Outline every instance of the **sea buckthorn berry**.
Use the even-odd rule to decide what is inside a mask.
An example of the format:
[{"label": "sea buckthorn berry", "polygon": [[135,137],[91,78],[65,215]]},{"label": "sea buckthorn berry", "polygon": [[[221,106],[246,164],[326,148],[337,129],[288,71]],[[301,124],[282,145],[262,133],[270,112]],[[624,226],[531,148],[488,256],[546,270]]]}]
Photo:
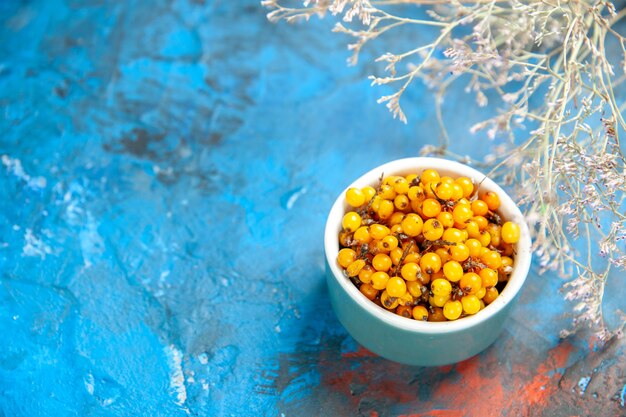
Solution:
[{"label": "sea buckthorn berry", "polygon": [[353,234],[349,232],[343,231],[342,230],[339,234],[339,243],[343,246],[351,246],[353,242]]},{"label": "sea buckthorn berry", "polygon": [[480,310],[483,310],[485,308],[485,304],[481,298],[480,303]]},{"label": "sea buckthorn berry", "polygon": [[383,180],[382,185],[392,185],[394,181],[399,177],[391,175],[386,177]]},{"label": "sea buckthorn berry", "polygon": [[368,186],[361,188],[361,192],[363,193],[365,200],[365,202],[369,203],[370,200],[376,195],[376,191],[373,187],[369,186]]},{"label": "sea buckthorn berry", "polygon": [[479,275],[473,272],[469,272],[464,274],[459,283],[461,290],[466,294],[476,294],[482,286],[482,281]]},{"label": "sea buckthorn berry", "polygon": [[356,252],[353,250],[348,248],[344,248],[339,251],[337,259],[338,262],[343,268],[347,268],[350,264],[356,260]]},{"label": "sea buckthorn berry", "polygon": [[518,243],[520,236],[520,228],[518,224],[511,222],[506,222],[502,225],[501,234],[502,240],[506,243],[511,244]]},{"label": "sea buckthorn berry", "polygon": [[490,304],[498,297],[499,293],[497,289],[498,288],[492,287],[486,289],[486,292],[482,299],[482,300],[486,305]]},{"label": "sea buckthorn berry", "polygon": [[401,225],[402,224],[395,224],[389,228],[392,234],[397,235],[404,232],[403,231]]},{"label": "sea buckthorn berry", "polygon": [[432,241],[437,240],[441,238],[444,232],[444,228],[442,224],[436,219],[427,219],[424,223],[422,230],[424,237],[428,240]]},{"label": "sea buckthorn berry", "polygon": [[475,238],[477,238],[480,234],[480,230],[478,225],[475,221],[471,220],[470,220],[465,223],[466,226],[464,230],[468,232],[468,237]]},{"label": "sea buckthorn berry", "polygon": [[379,240],[383,239],[386,236],[390,234],[390,229],[387,227],[383,225],[375,223],[369,226],[369,233],[372,238]]},{"label": "sea buckthorn berry", "polygon": [[479,240],[471,238],[464,242],[464,244],[468,247],[469,251],[469,256],[476,257],[478,257],[483,246]]},{"label": "sea buckthorn berry", "polygon": [[363,283],[370,283],[371,281],[371,275],[376,271],[369,265],[365,265],[361,270],[358,275],[359,280]]},{"label": "sea buckthorn berry", "polygon": [[428,321],[433,322],[441,322],[446,321],[446,318],[443,313],[443,309],[438,307],[432,307],[429,313]]},{"label": "sea buckthorn berry", "polygon": [[459,262],[463,262],[468,259],[470,255],[470,251],[467,245],[463,243],[458,243],[455,245],[449,246],[449,250],[452,260]]},{"label": "sea buckthorn berry", "polygon": [[449,228],[444,231],[442,238],[443,240],[449,242],[459,243],[463,242],[463,235],[459,229],[453,228]]},{"label": "sea buckthorn berry", "polygon": [[390,310],[394,309],[399,305],[399,301],[397,297],[393,297],[388,294],[387,291],[383,291],[380,297],[381,304],[386,308]]},{"label": "sea buckthorn berry", "polygon": [[406,176],[405,177],[406,181],[410,184],[419,177],[418,176],[417,174],[410,174]]},{"label": "sea buckthorn berry", "polygon": [[405,178],[401,177],[397,177],[393,182],[392,184],[394,189],[397,194],[406,194],[410,188],[409,183]]},{"label": "sea buckthorn berry", "polygon": [[378,272],[374,272],[371,276],[371,284],[375,289],[380,290],[384,290],[386,287],[387,283],[389,279],[389,275],[385,272],[377,271]]},{"label": "sea buckthorn berry", "polygon": [[457,201],[462,198],[463,198],[463,189],[460,185],[455,182],[456,183],[452,184],[453,193],[451,199],[451,200],[456,201]]},{"label": "sea buckthorn berry", "polygon": [[495,211],[499,208],[500,204],[500,200],[498,196],[495,192],[489,192],[485,193],[481,198],[487,205],[490,211]]},{"label": "sea buckthorn berry", "polygon": [[390,251],[389,256],[390,257],[393,264],[394,265],[395,265],[399,264],[400,260],[401,260],[403,255],[403,251],[402,248],[398,247]]},{"label": "sea buckthorn berry", "polygon": [[458,282],[462,278],[464,273],[462,265],[458,261],[453,260],[446,262],[443,266],[443,272],[446,278],[451,282]]},{"label": "sea buckthorn berry", "polygon": [[388,281],[386,286],[386,290],[388,294],[392,297],[402,297],[406,293],[407,289],[405,281],[399,277],[391,277]]},{"label": "sea buckthorn berry", "polygon": [[369,233],[369,228],[366,226],[361,226],[355,231],[353,236],[354,240],[355,240],[360,243],[368,243],[371,241],[371,237]]},{"label": "sea buckthorn berry", "polygon": [[378,254],[373,257],[372,262],[372,266],[378,271],[386,272],[390,269],[392,265],[392,261],[390,257],[388,255],[381,253]]},{"label": "sea buckthorn berry", "polygon": [[474,295],[480,299],[482,299],[484,296],[486,292],[486,288],[485,287],[481,287],[481,289]]},{"label": "sea buckthorn berry", "polygon": [[412,201],[415,201],[424,199],[425,197],[423,188],[420,186],[411,186],[408,191],[407,194],[408,198]]},{"label": "sea buckthorn berry", "polygon": [[365,295],[369,300],[374,300],[378,294],[378,290],[377,290],[367,283],[365,283],[361,285],[359,289],[361,293]]},{"label": "sea buckthorn berry", "polygon": [[454,224],[454,220],[451,212],[440,212],[436,217],[436,218],[441,224],[444,228],[449,228],[453,226]]},{"label": "sea buckthorn berry", "polygon": [[409,198],[405,195],[404,194],[400,194],[395,197],[394,202],[394,206],[399,210],[404,210],[408,208],[409,208],[410,204]]},{"label": "sea buckthorn berry", "polygon": [[431,286],[431,290],[434,295],[446,296],[450,296],[452,290],[452,286],[448,280],[444,278],[439,278],[432,281]]},{"label": "sea buckthorn berry", "polygon": [[483,264],[490,268],[494,269],[498,269],[502,265],[502,261],[501,256],[497,251],[489,251],[489,252],[481,255],[480,259]]},{"label": "sea buckthorn berry", "polygon": [[[472,219],[473,221],[477,223],[478,226],[480,231],[481,231],[485,230],[489,223],[488,221],[484,216],[480,215],[475,215]],[[478,201],[480,200],[475,200]]]},{"label": "sea buckthorn berry", "polygon": [[464,230],[460,230],[461,236],[462,237],[461,242],[465,242],[469,237],[467,230],[463,229]]},{"label": "sea buckthorn berry", "polygon": [[352,211],[345,214],[342,220],[342,226],[346,231],[353,232],[359,228],[361,224],[361,218],[359,214]]},{"label": "sea buckthorn berry", "polygon": [[348,276],[353,277],[357,276],[365,265],[366,265],[365,261],[362,259],[357,259],[349,265],[346,269]]},{"label": "sea buckthorn berry", "polygon": [[412,213],[406,216],[402,221],[401,224],[403,232],[408,236],[413,237],[418,236],[422,231],[423,226],[423,222],[419,215]]},{"label": "sea buckthorn berry", "polygon": [[455,301],[449,300],[444,304],[443,309],[443,313],[446,319],[450,320],[454,320],[458,319],[461,315],[463,311],[462,305],[460,301]]},{"label": "sea buckthorn berry", "polygon": [[[513,261],[511,257],[507,256],[502,256],[501,259],[501,267],[502,269],[513,266]],[[505,272],[507,272],[506,270]]]},{"label": "sea buckthorn berry", "polygon": [[488,253],[492,250],[486,247],[481,247],[479,256],[477,257],[479,258]]},{"label": "sea buckthorn berry", "polygon": [[420,297],[422,294],[421,283],[417,281],[407,281],[406,284],[407,288],[407,292],[411,294],[414,298]]},{"label": "sea buckthorn berry", "polygon": [[373,211],[376,213],[378,212],[380,205],[380,203],[383,199],[378,195],[376,195],[372,198],[370,207],[372,211]]},{"label": "sea buckthorn berry", "polygon": [[486,288],[492,287],[496,285],[498,281],[498,272],[491,268],[484,268],[479,271],[479,275],[482,281],[482,286]]},{"label": "sea buckthorn berry", "polygon": [[429,303],[433,306],[439,307],[443,307],[448,300],[450,300],[450,294],[446,295],[433,295],[429,297]]},{"label": "sea buckthorn berry", "polygon": [[365,196],[361,189],[355,188],[349,188],[346,192],[346,200],[349,205],[353,207],[359,207],[365,203]]},{"label": "sea buckthorn berry", "polygon": [[399,304],[402,305],[410,305],[412,306],[414,302],[414,297],[408,292],[408,288],[407,291],[403,296],[398,298]]},{"label": "sea buckthorn berry", "polygon": [[423,185],[423,190],[424,188],[425,195],[427,198],[436,199],[437,197],[435,192],[438,181],[434,182],[430,182]]},{"label": "sea buckthorn berry", "polygon": [[389,218],[394,212],[394,203],[390,200],[384,199],[380,201],[380,203],[377,214],[382,220]]},{"label": "sea buckthorn berry", "polygon": [[436,185],[435,190],[436,197],[443,200],[448,200],[452,198],[453,194],[453,188],[451,184],[446,182],[441,182]]},{"label": "sea buckthorn berry", "polygon": [[466,177],[460,177],[455,180],[455,183],[462,187],[463,193],[462,197],[469,198],[472,194],[474,190],[474,186],[473,182],[470,178]]},{"label": "sea buckthorn berry", "polygon": [[418,263],[421,257],[421,255],[417,252],[409,252],[405,257],[403,263],[403,264],[410,263]]},{"label": "sea buckthorn berry", "polygon": [[428,198],[423,201],[421,208],[423,213],[425,217],[429,218],[433,218],[437,216],[441,211],[441,204],[436,200],[432,198]]},{"label": "sea buckthorn berry", "polygon": [[451,258],[449,251],[445,248],[439,248],[435,250],[435,253],[440,257],[442,264],[442,265],[449,261]]},{"label": "sea buckthorn berry", "polygon": [[396,211],[391,216],[387,221],[390,227],[398,224],[401,224],[402,221],[406,215],[405,213]]},{"label": "sea buckthorn berry", "polygon": [[401,275],[405,280],[410,282],[412,281],[416,281],[418,276],[421,272],[419,265],[416,263],[411,262],[403,265],[400,271]]},{"label": "sea buckthorn berry", "polygon": [[484,247],[488,246],[491,242],[492,236],[491,238],[491,234],[487,231],[483,231],[477,238],[481,245]]},{"label": "sea buckthorn berry", "polygon": [[392,185],[386,184],[387,185],[382,185],[380,188],[380,192],[378,193],[383,199],[392,200],[395,198],[397,194]]},{"label": "sea buckthorn berry", "polygon": [[430,252],[422,254],[420,261],[420,267],[422,271],[431,274],[437,273],[441,268],[442,265],[440,257],[435,253]]},{"label": "sea buckthorn berry", "polygon": [[423,306],[419,305],[414,307],[413,306],[412,315],[415,320],[424,321],[428,321],[429,314],[427,309]]},{"label": "sea buckthorn berry", "polygon": [[377,247],[377,248],[383,252],[387,253],[394,249],[398,247],[398,240],[395,236],[389,235],[388,235],[378,242]]},{"label": "sea buckthorn berry", "polygon": [[461,298],[461,302],[463,309],[463,313],[470,315],[476,314],[480,309],[480,299],[475,295],[466,295]]},{"label": "sea buckthorn berry", "polygon": [[452,185],[454,183],[454,179],[452,177],[448,176],[443,176],[441,177],[440,178],[440,182],[445,183]]},{"label": "sea buckthorn berry", "polygon": [[464,204],[457,204],[453,210],[453,218],[456,223],[465,223],[472,218],[474,214],[469,206]]},{"label": "sea buckthorn berry", "polygon": [[395,312],[398,315],[406,318],[410,318],[412,315],[412,307],[405,305],[401,305],[399,306],[398,306]]},{"label": "sea buckthorn berry", "polygon": [[421,182],[425,184],[430,182],[437,181],[441,178],[439,174],[436,170],[432,169],[427,169],[422,172],[420,179],[421,177]]},{"label": "sea buckthorn berry", "polygon": [[475,216],[484,216],[488,213],[489,209],[489,208],[486,202],[482,200],[476,200],[471,203],[471,208]]},{"label": "sea buckthorn berry", "polygon": [[496,224],[489,224],[486,230],[491,236],[491,240],[490,244],[495,247],[499,246],[501,242],[501,226],[500,226]]}]

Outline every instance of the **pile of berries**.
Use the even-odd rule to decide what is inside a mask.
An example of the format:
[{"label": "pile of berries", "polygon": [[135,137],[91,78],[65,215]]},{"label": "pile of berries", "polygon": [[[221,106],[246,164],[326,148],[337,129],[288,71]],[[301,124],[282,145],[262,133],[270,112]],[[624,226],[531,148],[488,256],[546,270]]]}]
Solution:
[{"label": "pile of berries", "polygon": [[363,295],[380,306],[401,316],[426,321],[439,321],[454,320],[477,313],[495,300],[506,283],[513,268],[515,245],[521,236],[519,224],[503,220],[497,211],[500,205],[499,196],[493,192],[478,193],[473,181],[466,177],[453,178],[440,175],[436,170],[426,169],[419,175],[381,177],[378,187],[350,188],[345,195],[347,203],[353,208],[344,215],[339,240],[341,248],[336,259],[345,274],[359,289]]}]

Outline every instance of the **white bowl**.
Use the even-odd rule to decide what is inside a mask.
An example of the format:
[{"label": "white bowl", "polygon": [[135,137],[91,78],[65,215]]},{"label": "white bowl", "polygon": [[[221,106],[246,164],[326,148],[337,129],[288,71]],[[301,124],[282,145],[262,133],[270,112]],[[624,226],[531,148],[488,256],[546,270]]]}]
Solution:
[{"label": "white bowl", "polygon": [[[338,197],[331,209],[327,220],[324,239],[327,269],[327,282],[332,306],[339,320],[356,341],[371,351],[388,359],[411,365],[432,366],[454,363],[479,353],[495,341],[527,276],[531,262],[531,240],[529,231],[523,215],[511,198],[494,182],[478,171],[464,164],[439,158],[416,157],[392,161],[371,170],[349,185]],[[336,260],[339,249],[338,235],[342,228],[341,224],[342,218],[348,207],[344,197],[346,189],[352,187],[376,186],[382,173],[386,176],[419,173],[428,168],[436,169],[440,174],[454,177],[465,176],[472,179],[476,185],[480,184],[478,192],[495,191],[500,198],[501,204],[498,211],[504,219],[520,224],[521,235],[516,247],[513,269],[506,287],[494,301],[475,315],[448,322],[423,322],[402,317],[380,307],[365,297],[351,281],[344,276]]]}]

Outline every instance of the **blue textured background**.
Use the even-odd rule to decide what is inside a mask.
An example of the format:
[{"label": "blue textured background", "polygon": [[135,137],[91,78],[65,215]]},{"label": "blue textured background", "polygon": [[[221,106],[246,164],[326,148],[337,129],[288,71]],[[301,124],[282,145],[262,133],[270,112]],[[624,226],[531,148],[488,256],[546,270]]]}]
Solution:
[{"label": "blue textured background", "polygon": [[[269,24],[257,1],[97,1],[50,0],[0,3],[0,416],[255,415],[538,415],[570,415],[596,411],[606,415],[624,414],[626,388],[623,340],[598,353],[587,337],[559,341],[557,332],[568,324],[568,307],[557,292],[562,282],[555,276],[532,273],[503,338],[485,352],[458,365],[441,368],[413,368],[390,363],[359,348],[340,325],[330,309],[324,282],[322,231],[330,203],[353,178],[387,160],[416,155],[423,144],[436,142],[439,136],[430,93],[417,84],[403,97],[410,123],[405,127],[374,102],[386,90],[369,87],[370,66],[345,67],[345,38],[330,33],[330,20],[295,26]],[[458,151],[481,156],[480,138],[469,138],[467,128],[482,115],[460,88],[446,105]]]}]

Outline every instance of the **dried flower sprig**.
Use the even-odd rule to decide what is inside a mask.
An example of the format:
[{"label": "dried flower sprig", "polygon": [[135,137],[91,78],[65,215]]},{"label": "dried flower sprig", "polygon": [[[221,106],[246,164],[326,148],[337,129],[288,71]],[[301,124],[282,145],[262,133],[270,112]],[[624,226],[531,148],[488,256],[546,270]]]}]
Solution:
[{"label": "dried flower sprig", "polygon": [[[626,187],[626,160],[620,146],[619,133],[626,130],[626,123],[622,115],[626,103],[617,101],[615,90],[626,78],[626,38],[616,30],[616,24],[626,16],[626,8],[618,12],[611,1],[588,0],[311,0],[298,7],[285,7],[286,1],[266,0],[261,3],[271,9],[267,17],[273,22],[280,20],[292,22],[329,13],[344,20],[335,25],[334,31],[348,35],[355,40],[347,46],[353,52],[348,64],[355,65],[362,49],[367,43],[402,26],[427,27],[436,31],[433,41],[403,52],[385,53],[375,61],[385,63],[386,76],[371,76],[372,85],[396,85],[396,92],[379,98],[395,117],[406,123],[407,119],[401,107],[402,94],[418,78],[435,90],[436,112],[443,138],[440,146],[426,146],[422,153],[454,155],[448,147],[449,141],[442,110],[443,98],[449,86],[458,79],[467,80],[466,91],[473,94],[480,107],[488,105],[488,96],[497,97],[498,114],[471,127],[471,133],[484,131],[489,139],[499,139],[496,151],[481,161],[471,161],[489,169],[489,176],[511,186],[532,227],[535,251],[542,269],[558,269],[563,276],[572,277],[564,286],[566,299],[575,301],[573,327],[562,332],[563,337],[584,326],[594,327],[600,343],[621,332],[623,325],[610,331],[604,321],[601,308],[610,269],[626,270],[626,206],[624,202]],[[618,72],[606,52],[609,47],[617,48],[622,58]],[[391,7],[404,6],[408,16],[392,14]],[[423,6],[423,18],[414,18],[416,6]],[[581,240],[586,243],[586,250],[577,249]]]}]

